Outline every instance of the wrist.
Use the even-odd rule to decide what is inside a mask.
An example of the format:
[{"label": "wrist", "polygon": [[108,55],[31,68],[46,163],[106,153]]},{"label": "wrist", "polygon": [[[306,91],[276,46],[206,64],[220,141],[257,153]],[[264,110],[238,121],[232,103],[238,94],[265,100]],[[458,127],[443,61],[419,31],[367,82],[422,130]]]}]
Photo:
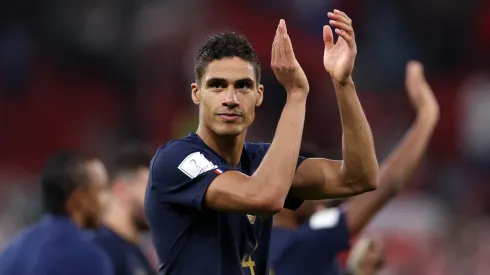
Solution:
[{"label": "wrist", "polygon": [[292,102],[290,101],[297,102],[301,102],[306,101],[308,93],[307,91],[302,90],[298,90],[292,89],[294,90],[287,91],[287,102]]},{"label": "wrist", "polygon": [[337,80],[333,78],[332,77],[333,84],[335,88],[342,88],[348,86],[354,86],[354,82],[351,75],[350,76],[343,80]]},{"label": "wrist", "polygon": [[352,80],[352,75],[350,75],[344,79],[340,80],[338,80],[332,77],[333,84],[336,85],[342,86],[349,85],[354,83],[354,80]]}]

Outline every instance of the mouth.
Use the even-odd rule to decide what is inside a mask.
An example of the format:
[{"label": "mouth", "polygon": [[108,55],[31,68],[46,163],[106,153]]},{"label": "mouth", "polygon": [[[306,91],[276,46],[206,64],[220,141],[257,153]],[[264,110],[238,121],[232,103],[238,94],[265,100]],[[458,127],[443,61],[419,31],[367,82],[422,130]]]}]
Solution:
[{"label": "mouth", "polygon": [[232,113],[219,113],[218,116],[224,120],[227,121],[233,121],[238,120],[241,116],[240,114]]}]

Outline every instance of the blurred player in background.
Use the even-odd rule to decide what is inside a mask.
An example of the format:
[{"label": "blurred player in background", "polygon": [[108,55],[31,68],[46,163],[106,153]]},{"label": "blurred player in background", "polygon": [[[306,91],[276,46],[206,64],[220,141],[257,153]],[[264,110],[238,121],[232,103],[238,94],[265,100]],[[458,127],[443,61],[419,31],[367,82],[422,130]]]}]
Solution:
[{"label": "blurred player in background", "polygon": [[95,245],[85,240],[82,229],[96,228],[100,224],[101,200],[101,192],[106,187],[108,179],[106,170],[102,162],[96,159],[86,157],[76,152],[61,152],[49,159],[44,169],[40,182],[43,203],[46,214],[42,220],[19,234],[0,256],[0,275],[84,275],[88,274],[97,275],[113,275],[110,262],[106,255]]},{"label": "blurred player in background", "polygon": [[[340,252],[348,249],[351,237],[356,236],[388,201],[397,195],[404,186],[409,182],[425,151],[439,117],[439,107],[431,89],[425,79],[422,65],[417,62],[408,62],[405,81],[408,96],[416,112],[416,119],[404,138],[381,165],[380,172],[379,186],[376,191],[353,198],[348,201],[346,209],[334,208],[325,208],[325,204],[321,202],[306,202],[297,212],[283,211],[275,216],[273,234],[271,242],[271,261],[275,275],[298,274],[327,274],[332,275],[340,273],[336,260],[336,255]],[[351,257],[351,267],[360,266],[365,255],[372,255],[364,253],[373,249],[377,251],[378,244],[368,241],[369,245],[362,249],[363,253],[359,253],[362,257]],[[353,267],[352,274],[358,274],[357,269]]]},{"label": "blurred player in background", "polygon": [[152,155],[143,150],[131,149],[120,152],[109,165],[110,185],[107,196],[107,207],[103,214],[103,225],[101,229],[97,231],[91,240],[107,253],[112,263],[115,274],[120,275],[145,275],[156,274],[156,272],[150,264],[147,258],[138,245],[140,240],[140,233],[148,230],[149,228],[147,221],[144,215],[144,195],[148,179],[149,167]]},{"label": "blurred player in background", "polygon": [[[368,237],[363,237],[358,241],[356,242],[354,246],[351,250],[347,259],[347,267],[344,275],[374,275],[378,273],[383,266],[385,261],[385,254],[383,241],[380,239]],[[341,274],[341,271],[337,272],[338,267],[336,266],[329,270],[329,272],[321,273],[326,275],[333,274]]]},{"label": "blurred player in background", "polygon": [[199,126],[196,133],[168,143],[158,150],[150,167],[150,175],[145,202],[145,209],[150,225],[153,242],[158,254],[160,274],[202,275],[267,274],[272,215],[284,208],[295,209],[301,205],[303,199],[322,199],[355,195],[377,188],[378,168],[371,131],[358,99],[351,76],[357,51],[351,21],[345,13],[337,10],[327,14],[340,38],[334,44],[332,28],[324,26],[324,67],[333,80],[344,128],[343,161],[298,158],[305,116],[306,100],[309,89],[308,80],[295,57],[284,20],[280,21],[273,44],[271,65],[276,77],[286,90],[287,98],[272,144],[255,144],[245,142],[247,129],[254,120],[255,108],[262,104],[264,87],[260,83],[260,63],[253,48],[244,37],[231,33],[222,34],[209,38],[199,50],[195,66],[196,82],[192,84],[192,100],[199,105]]}]

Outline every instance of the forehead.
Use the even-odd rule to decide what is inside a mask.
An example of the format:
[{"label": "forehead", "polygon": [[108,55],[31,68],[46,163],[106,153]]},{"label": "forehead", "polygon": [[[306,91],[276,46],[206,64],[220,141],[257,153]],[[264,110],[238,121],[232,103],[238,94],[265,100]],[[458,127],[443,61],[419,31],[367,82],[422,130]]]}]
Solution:
[{"label": "forehead", "polygon": [[255,72],[252,64],[242,59],[237,57],[231,58],[224,58],[219,60],[215,60],[208,64],[206,71],[203,78],[205,82],[210,79],[215,78],[219,78],[224,79],[230,82],[233,82],[237,80],[249,78],[256,82]]}]

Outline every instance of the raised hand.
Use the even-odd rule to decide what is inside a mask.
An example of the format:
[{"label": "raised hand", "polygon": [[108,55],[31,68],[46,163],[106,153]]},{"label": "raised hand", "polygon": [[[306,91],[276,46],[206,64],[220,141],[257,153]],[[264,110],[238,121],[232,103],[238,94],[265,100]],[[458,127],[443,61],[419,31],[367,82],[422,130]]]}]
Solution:
[{"label": "raised hand", "polygon": [[323,38],[325,46],[323,60],[325,69],[331,76],[333,80],[341,84],[343,84],[351,80],[351,75],[354,67],[354,63],[357,52],[357,48],[355,40],[355,36],[352,24],[352,20],[343,12],[335,9],[334,12],[329,12],[327,17],[331,18],[329,22],[332,27],[335,27],[335,33],[340,36],[335,44],[334,41],[332,30],[330,26],[326,25],[323,29]]},{"label": "raised hand", "polygon": [[309,85],[305,73],[296,59],[294,53],[290,37],[288,35],[285,21],[281,19],[278,26],[272,47],[272,51],[271,66],[277,79],[284,87],[289,94],[297,93],[301,93],[306,95],[309,91]]},{"label": "raised hand", "polygon": [[424,75],[423,67],[421,63],[416,61],[411,61],[407,63],[406,69],[405,84],[407,93],[410,100],[418,115],[423,115],[427,117],[427,119],[433,119],[435,123],[439,117],[439,106],[437,101]]}]

